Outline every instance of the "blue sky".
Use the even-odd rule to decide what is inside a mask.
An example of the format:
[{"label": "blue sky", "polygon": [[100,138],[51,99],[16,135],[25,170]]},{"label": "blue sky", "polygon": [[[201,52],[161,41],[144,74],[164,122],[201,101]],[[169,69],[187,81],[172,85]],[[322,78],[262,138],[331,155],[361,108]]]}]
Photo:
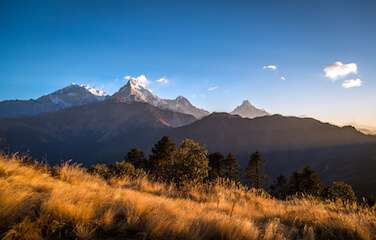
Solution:
[{"label": "blue sky", "polygon": [[[138,76],[144,74],[150,82],[149,87],[161,97],[171,98],[184,94],[194,104],[212,111],[230,111],[244,99],[248,99],[257,106],[274,113],[289,115],[305,115],[340,124],[354,122],[361,124],[376,126],[376,13],[376,1],[268,1],[255,3],[251,1],[145,1],[141,0],[125,1],[33,1],[1,0],[0,8],[0,100],[35,98],[72,83],[87,83],[112,93],[124,84],[124,75]],[[332,78],[326,76],[324,70],[328,65],[332,72]],[[155,81],[161,78],[168,79],[168,84],[160,84]],[[262,69],[268,65],[275,65],[277,69],[270,68]],[[351,80],[348,85],[343,83],[347,80]],[[334,64],[341,61],[342,65]]]}]

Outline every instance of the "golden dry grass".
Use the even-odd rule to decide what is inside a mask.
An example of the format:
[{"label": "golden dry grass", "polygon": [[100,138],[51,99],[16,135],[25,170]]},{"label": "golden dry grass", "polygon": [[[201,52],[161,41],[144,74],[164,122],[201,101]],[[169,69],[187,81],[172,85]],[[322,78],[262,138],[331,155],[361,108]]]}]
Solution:
[{"label": "golden dry grass", "polygon": [[108,183],[101,179],[87,174],[84,169],[77,166],[65,165],[59,168],[57,176],[52,176],[43,169],[22,164],[18,156],[0,156],[0,237],[4,239],[204,239],[375,239],[376,231],[376,213],[374,209],[331,202],[324,202],[312,199],[294,199],[287,201],[281,201],[256,192],[219,183],[208,186],[194,186],[183,189],[177,189],[173,186],[149,181],[145,178],[131,179],[116,179]]}]

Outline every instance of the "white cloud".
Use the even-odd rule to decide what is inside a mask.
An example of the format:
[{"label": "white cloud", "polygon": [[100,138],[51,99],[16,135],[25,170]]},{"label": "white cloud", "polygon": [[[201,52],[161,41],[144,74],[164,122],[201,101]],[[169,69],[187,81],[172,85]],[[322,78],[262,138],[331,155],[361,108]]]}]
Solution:
[{"label": "white cloud", "polygon": [[282,76],[279,78],[282,80],[286,80],[286,77]]},{"label": "white cloud", "polygon": [[362,83],[361,79],[357,78],[358,79],[352,79],[346,80],[342,83],[342,87],[347,88],[345,89],[349,88],[358,87],[362,86]]},{"label": "white cloud", "polygon": [[143,75],[137,76],[139,77],[125,76],[124,79],[129,81],[130,80],[134,80],[141,86],[145,88],[149,85],[149,81],[146,76],[142,74]]},{"label": "white cloud", "polygon": [[207,89],[209,91],[213,91],[219,88],[217,87],[219,86],[214,86]]},{"label": "white cloud", "polygon": [[357,64],[353,63],[351,63],[345,64],[339,61],[338,61],[333,64],[330,64],[326,66],[323,70],[325,72],[325,76],[330,79],[334,81],[338,79],[346,76],[350,74],[357,74]]},{"label": "white cloud", "polygon": [[169,83],[169,80],[166,78],[163,77],[155,81],[157,82],[157,83],[161,85],[165,85]]},{"label": "white cloud", "polygon": [[277,66],[275,65],[265,65],[264,67],[263,65],[263,70],[268,69],[273,71],[277,70]]}]

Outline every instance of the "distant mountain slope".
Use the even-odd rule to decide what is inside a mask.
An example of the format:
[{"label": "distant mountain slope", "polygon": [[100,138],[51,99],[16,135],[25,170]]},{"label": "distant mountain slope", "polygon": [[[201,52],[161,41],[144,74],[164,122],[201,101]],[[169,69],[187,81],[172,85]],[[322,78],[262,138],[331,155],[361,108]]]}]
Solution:
[{"label": "distant mountain slope", "polygon": [[286,117],[279,115],[275,115],[260,117],[253,119],[243,118],[225,113],[214,113],[206,117],[189,125],[181,127],[173,131],[175,136],[196,138],[204,143],[208,144],[208,147],[215,146],[226,151],[229,150],[239,152],[248,151],[247,148],[251,145],[260,150],[306,149],[306,148],[366,143],[376,139],[365,135],[351,127],[339,127],[325,123],[319,121],[311,118]]},{"label": "distant mountain slope", "polygon": [[241,105],[237,106],[230,114],[234,115],[238,115],[242,117],[248,118],[252,118],[269,115],[269,113],[262,109],[259,109],[252,105],[248,100],[244,100]]},{"label": "distant mountain slope", "polygon": [[193,116],[175,112],[160,109],[145,103],[117,103],[107,100],[102,102],[66,109],[51,113],[47,113],[32,117],[0,120],[0,149],[8,151],[29,151],[40,158],[47,157],[51,162],[72,158],[79,162],[92,163],[96,161],[108,161],[108,159],[114,159],[111,155],[118,153],[124,154],[132,146],[149,147],[160,135],[160,131],[165,128],[171,128],[191,123],[196,120]]},{"label": "distant mountain slope", "polygon": [[131,78],[122,88],[111,97],[111,99],[117,102],[129,103],[134,102],[141,102],[148,103],[159,108],[192,115],[196,118],[199,119],[209,114],[209,112],[198,108],[194,106],[184,97],[180,96],[175,99],[162,99],[155,95],[150,90],[146,88],[135,79]]},{"label": "distant mountain slope", "polygon": [[134,102],[127,104],[107,100],[102,102],[61,110],[57,112],[43,114],[29,118],[7,119],[0,120],[0,149],[11,152],[18,151],[29,151],[35,157],[53,162],[70,159],[89,165],[98,161],[111,162],[121,159],[128,150],[133,147],[139,147],[148,153],[155,142],[165,135],[171,136],[177,143],[185,138],[193,138],[206,146],[210,152],[219,151],[225,154],[229,152],[235,153],[244,168],[251,153],[258,150],[262,152],[266,160],[268,173],[272,178],[281,173],[287,175],[305,165],[309,165],[315,168],[326,181],[344,180],[352,184],[360,191],[376,193],[373,187],[376,183],[373,174],[376,170],[376,137],[364,135],[351,127],[339,127],[308,118],[286,117],[278,115],[267,116],[250,119],[224,113],[215,113],[196,121],[193,116],[166,110],[162,110],[149,104]]},{"label": "distant mountain slope", "polygon": [[7,118],[27,116],[33,116],[41,113],[48,112],[53,112],[62,109],[76,106],[80,106],[85,104],[102,101],[106,98],[106,94],[104,92],[88,86],[84,85],[71,84],[71,85],[47,95],[41,97],[35,100],[8,100],[0,102],[0,118]]},{"label": "distant mountain slope", "polygon": [[182,96],[178,96],[177,98],[173,99],[164,99],[159,103],[159,107],[163,109],[167,109],[170,110],[187,114],[190,114],[194,116],[198,119],[200,119],[210,114],[208,111],[198,108],[193,105],[189,102],[189,100]]}]

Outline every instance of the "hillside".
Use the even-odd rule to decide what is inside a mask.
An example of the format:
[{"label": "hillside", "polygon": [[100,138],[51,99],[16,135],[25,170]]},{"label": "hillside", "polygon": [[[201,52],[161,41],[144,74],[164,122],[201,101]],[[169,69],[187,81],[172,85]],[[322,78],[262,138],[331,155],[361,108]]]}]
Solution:
[{"label": "hillside", "polygon": [[152,239],[300,239],[374,239],[376,232],[376,214],[374,209],[352,205],[343,205],[338,202],[323,202],[312,199],[293,199],[285,201],[277,200],[260,193],[242,188],[237,188],[217,183],[210,187],[202,185],[181,189],[155,182],[151,182],[145,178],[127,178],[110,180],[108,185],[102,178],[89,175],[84,169],[70,165],[64,165],[53,171],[53,176],[44,165],[25,165],[20,157],[9,157],[2,155],[0,161],[0,237],[4,239]]},{"label": "hillside", "polygon": [[265,154],[267,172],[272,179],[280,174],[289,175],[293,171],[309,165],[319,172],[322,178],[326,181],[343,180],[353,185],[356,190],[360,192],[376,194],[374,187],[376,180],[372,177],[376,169],[376,138],[362,134],[352,127],[339,127],[308,118],[285,117],[278,115],[267,116],[250,119],[223,113],[215,113],[197,121],[193,116],[161,109],[145,103],[120,103],[109,101],[104,101],[83,106],[72,108],[28,118],[0,120],[0,149],[6,152],[28,152],[38,159],[47,160],[52,163],[70,159],[76,162],[83,163],[87,166],[97,162],[113,162],[123,158],[126,152],[133,147],[141,148],[148,154],[153,144],[164,135],[171,136],[176,143],[185,138],[192,138],[202,143],[212,152],[218,151],[225,154],[231,152],[235,154],[244,168],[248,160],[250,154],[258,150]]}]

